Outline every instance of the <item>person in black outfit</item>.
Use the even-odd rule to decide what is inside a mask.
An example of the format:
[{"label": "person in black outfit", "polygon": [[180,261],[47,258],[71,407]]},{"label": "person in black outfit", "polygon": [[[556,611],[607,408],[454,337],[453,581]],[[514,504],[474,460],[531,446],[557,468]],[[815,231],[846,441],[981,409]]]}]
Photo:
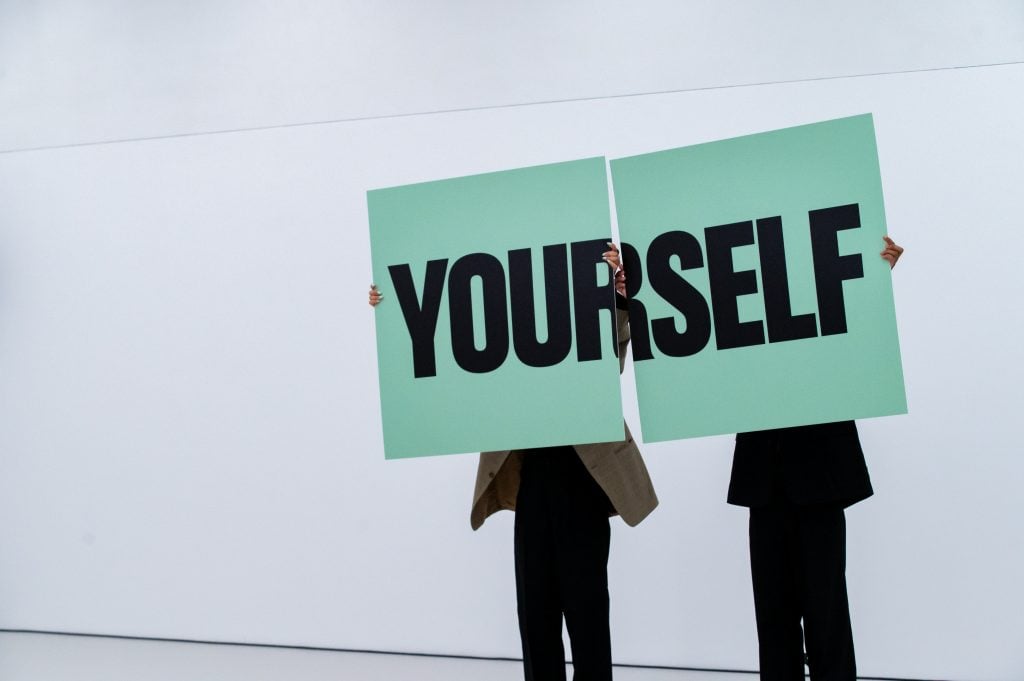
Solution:
[{"label": "person in black outfit", "polygon": [[[630,527],[639,523],[659,504],[643,459],[625,423],[623,441],[545,447],[508,451],[481,452],[470,516],[471,528],[478,529],[490,515],[504,509],[515,510],[514,547],[517,606],[526,681],[565,681],[566,663],[562,635],[563,616],[570,640],[574,681],[612,681],[612,667],[607,568],[610,539],[609,516],[618,514]],[[614,275],[619,363],[621,372],[629,339],[628,308],[625,297],[625,275],[620,267],[618,247],[611,243],[604,257]],[[368,303],[375,308],[382,300],[381,292],[371,283]]]},{"label": "person in black outfit", "polygon": [[[751,570],[759,648],[761,681],[803,681],[805,657],[812,681],[854,681],[857,675],[845,577],[846,549],[845,508],[872,495],[873,491],[854,421],[847,421],[737,434],[727,502],[750,508],[749,533]],[[893,267],[904,250],[886,236],[886,247],[881,254]]]}]

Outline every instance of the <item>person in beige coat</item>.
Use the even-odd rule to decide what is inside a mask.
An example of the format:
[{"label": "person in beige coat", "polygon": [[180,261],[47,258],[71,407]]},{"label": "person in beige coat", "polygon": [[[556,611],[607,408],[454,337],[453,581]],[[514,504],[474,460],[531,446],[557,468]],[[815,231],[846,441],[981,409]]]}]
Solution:
[{"label": "person in beige coat", "polygon": [[[502,509],[515,510],[514,548],[518,612],[526,681],[563,681],[565,677],[565,655],[562,640],[563,616],[571,643],[575,681],[610,681],[612,677],[607,570],[610,537],[609,516],[619,515],[630,527],[638,524],[659,504],[649,474],[626,423],[622,441],[480,453],[470,520],[473,530],[480,528],[488,516]],[[621,373],[629,340],[628,316],[625,303],[625,278],[614,243],[603,256],[615,273],[617,330]],[[375,306],[383,298],[375,286],[370,286],[370,304]]]}]

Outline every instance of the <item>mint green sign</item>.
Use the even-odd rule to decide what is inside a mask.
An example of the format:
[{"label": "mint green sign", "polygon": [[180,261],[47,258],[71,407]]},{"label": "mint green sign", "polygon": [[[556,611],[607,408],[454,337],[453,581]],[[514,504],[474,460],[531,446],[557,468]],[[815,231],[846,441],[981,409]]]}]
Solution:
[{"label": "mint green sign", "polygon": [[624,436],[615,347],[614,295],[609,268],[601,259],[611,232],[605,159],[596,158],[370,191],[367,195],[374,280],[385,297],[375,311],[385,457],[395,458],[621,440]]},{"label": "mint green sign", "polygon": [[907,412],[888,263],[879,256],[886,228],[872,117],[863,115],[610,161],[616,206],[630,292],[632,343],[643,439],[648,442],[903,413]]}]

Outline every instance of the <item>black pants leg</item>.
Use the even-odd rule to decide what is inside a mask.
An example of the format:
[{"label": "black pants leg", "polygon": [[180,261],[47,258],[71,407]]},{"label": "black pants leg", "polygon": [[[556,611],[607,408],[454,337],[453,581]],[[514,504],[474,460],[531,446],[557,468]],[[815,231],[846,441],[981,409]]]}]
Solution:
[{"label": "black pants leg", "polygon": [[794,557],[797,540],[795,529],[789,509],[781,506],[751,508],[749,530],[751,570],[759,648],[760,677],[762,681],[804,681],[803,632],[801,626],[799,565]]},{"label": "black pants leg", "polygon": [[808,506],[798,508],[800,530],[803,540],[800,545],[803,580],[802,600],[806,650],[811,681],[856,681],[856,666],[845,576],[846,556],[846,533],[844,512],[840,506]]},{"label": "black pants leg", "polygon": [[524,462],[515,516],[514,541],[517,605],[526,681],[565,681],[565,655],[562,640],[562,617],[555,549],[555,539],[549,520],[550,513],[542,475],[530,458],[541,454],[528,454]]},{"label": "black pants leg", "polygon": [[607,567],[610,539],[609,512],[610,502],[576,455],[569,458],[561,503],[564,509],[556,515],[557,536],[558,560],[563,609],[573,657],[574,681],[611,681],[612,674]]},{"label": "black pants leg", "polygon": [[803,663],[804,640],[807,644],[808,660],[812,681],[854,681],[856,672],[845,580],[845,519],[841,505],[819,505],[797,506],[782,503],[750,510],[750,551],[762,681],[799,681],[804,678]]},{"label": "black pants leg", "polygon": [[608,681],[612,678],[608,613],[607,564],[609,545],[608,500],[571,448],[552,448],[528,453],[524,458],[515,522],[515,541],[517,596],[526,681],[560,681],[565,678],[565,658],[561,632],[562,619],[564,615],[572,649],[575,681]]}]

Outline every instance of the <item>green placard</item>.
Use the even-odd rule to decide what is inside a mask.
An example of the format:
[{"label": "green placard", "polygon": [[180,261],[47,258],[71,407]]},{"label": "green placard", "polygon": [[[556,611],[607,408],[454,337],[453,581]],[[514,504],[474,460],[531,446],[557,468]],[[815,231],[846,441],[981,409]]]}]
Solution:
[{"label": "green placard", "polygon": [[624,435],[615,346],[614,296],[609,269],[600,257],[611,234],[605,159],[597,158],[368,191],[373,278],[385,297],[375,311],[385,457],[395,458],[621,440]]},{"label": "green placard", "polygon": [[610,161],[620,235],[627,244],[625,267],[631,294],[632,343],[643,439],[648,442],[903,413],[907,412],[888,263],[879,256],[886,231],[881,182],[871,115],[862,115]]}]

